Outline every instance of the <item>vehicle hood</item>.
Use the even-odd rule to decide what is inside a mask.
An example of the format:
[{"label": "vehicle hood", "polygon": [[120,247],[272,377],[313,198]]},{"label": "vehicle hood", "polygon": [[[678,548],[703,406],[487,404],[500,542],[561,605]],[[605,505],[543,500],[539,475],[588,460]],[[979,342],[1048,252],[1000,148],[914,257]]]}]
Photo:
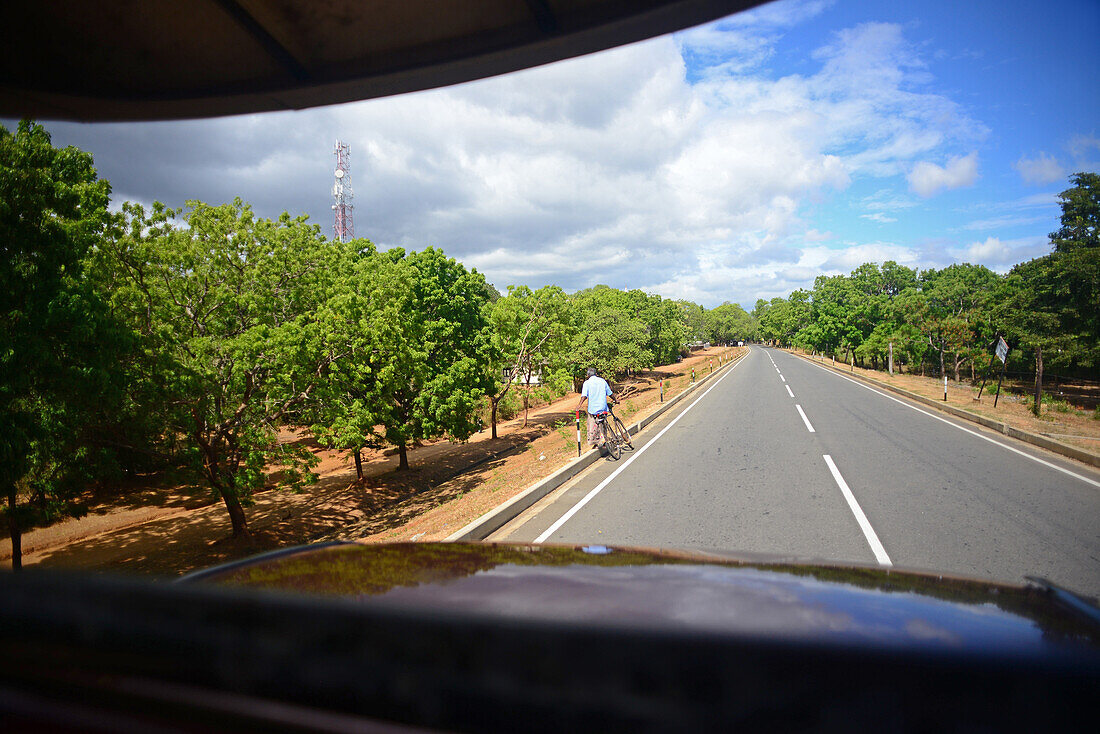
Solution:
[{"label": "vehicle hood", "polygon": [[957,652],[1040,653],[1083,648],[1095,655],[1100,637],[1095,622],[1059,603],[1049,590],[870,567],[745,561],[697,553],[587,546],[429,543],[374,545],[346,543],[282,551],[192,574],[182,581],[300,594],[336,596],[376,607],[616,628],[643,628],[876,647],[938,649]]}]

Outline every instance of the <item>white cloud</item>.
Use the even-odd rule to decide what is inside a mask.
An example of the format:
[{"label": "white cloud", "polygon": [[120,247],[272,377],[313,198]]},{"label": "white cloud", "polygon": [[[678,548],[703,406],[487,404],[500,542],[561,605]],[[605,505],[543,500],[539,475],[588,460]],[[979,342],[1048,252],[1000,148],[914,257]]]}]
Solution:
[{"label": "white cloud", "polygon": [[897,219],[886,215],[881,212],[877,212],[870,214],[865,214],[859,215],[861,218],[876,222],[881,224],[897,222]]},{"label": "white cloud", "polygon": [[[916,162],[975,147],[988,132],[949,97],[933,92],[922,53],[896,24],[868,23],[842,30],[793,73],[777,78],[764,68],[784,30],[821,14],[832,2],[776,2],[701,29],[462,86],[317,110],[191,122],[104,126],[58,125],[58,140],[88,148],[120,197],[178,205],[190,197],[223,202],[239,194],[266,217],[285,211],[312,213],[326,232],[331,232],[332,141],[337,136],[351,143],[356,232],[383,246],[438,247],[483,272],[495,285],[556,283],[570,290],[602,282],[695,299],[710,306],[728,299],[750,303],[759,294],[781,295],[812,284],[814,272],[888,258],[912,263],[916,251],[896,245],[868,243],[844,252],[820,245],[837,237],[808,227],[807,210],[859,181],[931,168],[931,182],[913,190],[946,188],[976,178],[976,153],[940,167]],[[863,200],[860,215],[877,222],[893,221],[896,212],[918,204],[885,188]]]},{"label": "white cloud", "polygon": [[1055,158],[1044,152],[1040,152],[1035,158],[1020,157],[1013,165],[1024,181],[1029,184],[1036,185],[1047,184],[1062,179],[1065,174],[1062,166]]},{"label": "white cloud", "polygon": [[911,190],[923,197],[930,197],[946,189],[953,189],[973,185],[978,177],[978,168],[977,153],[973,152],[965,156],[958,156],[950,158],[944,167],[925,161],[918,162],[909,173],[908,178]]},{"label": "white cloud", "polygon": [[946,250],[955,260],[985,265],[996,271],[1007,272],[1014,264],[1050,253],[1050,245],[1048,239],[1041,237],[1033,237],[1009,240],[1005,240],[995,237],[989,237],[982,241],[976,241],[962,247]]}]

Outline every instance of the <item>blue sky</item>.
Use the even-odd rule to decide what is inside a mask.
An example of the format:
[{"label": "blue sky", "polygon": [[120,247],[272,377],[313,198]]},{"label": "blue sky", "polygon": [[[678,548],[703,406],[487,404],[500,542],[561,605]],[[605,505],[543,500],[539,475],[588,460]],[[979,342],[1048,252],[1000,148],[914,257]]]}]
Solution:
[{"label": "blue sky", "polygon": [[92,151],[101,174],[112,181],[116,201],[221,202],[240,196],[266,216],[306,213],[331,233],[332,145],[337,136],[351,144],[356,233],[385,246],[438,247],[484,273],[502,292],[509,284],[558,284],[570,291],[603,282],[693,300],[710,307],[728,300],[746,305],[811,285],[816,275],[848,272],[862,262],[892,259],[915,268],[943,267],[955,261],[979,262],[1000,271],[1048,251],[1047,235],[1059,224],[1056,197],[1074,171],[1100,169],[1100,3],[1090,0],[889,3],[859,1],[783,0],[697,29],[561,63],[440,90],[305,111],[166,123],[90,125],[47,123],[57,142]]}]

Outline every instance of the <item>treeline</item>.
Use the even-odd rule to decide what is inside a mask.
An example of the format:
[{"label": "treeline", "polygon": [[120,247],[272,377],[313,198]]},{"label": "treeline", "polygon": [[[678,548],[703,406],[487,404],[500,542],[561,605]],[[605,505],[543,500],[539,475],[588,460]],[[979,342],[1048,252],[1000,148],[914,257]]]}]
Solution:
[{"label": "treeline", "polygon": [[992,344],[999,334],[1010,344],[1010,369],[1035,371],[1035,409],[1038,413],[1044,369],[1052,368],[1065,375],[1096,379],[1100,370],[1100,175],[1080,172],[1070,178],[1074,186],[1060,194],[1061,227],[1051,235],[1052,253],[1015,266],[1006,276],[979,265],[955,264],[945,268],[919,271],[890,262],[864,264],[847,276],[818,276],[812,290],[797,290],[785,298],[758,301],[752,315],[758,320],[757,338],[828,354],[877,368],[884,363],[892,344],[894,359],[914,371],[974,379],[988,366]]},{"label": "treeline", "polygon": [[45,518],[81,511],[75,500],[90,484],[170,467],[209,486],[227,507],[235,536],[249,535],[245,509],[273,466],[281,467],[280,482],[293,486],[312,480],[313,453],[278,437],[283,426],[307,426],[322,443],[351,453],[361,471],[360,452],[367,447],[397,447],[400,468],[408,468],[407,448],[419,440],[444,436],[465,441],[487,415],[494,428],[499,407],[519,393],[550,398],[570,390],[589,365],[612,377],[670,362],[692,342],[746,338],[753,324],[743,308],[727,304],[713,310],[644,293],[599,286],[570,295],[557,287],[512,287],[502,296],[479,274],[436,249],[379,251],[368,239],[334,243],[303,217],[260,218],[242,201],[217,206],[191,201],[182,209],[125,203],[119,213],[108,212],[109,184],[97,178],[89,155],[73,148],[55,149],[43,127],[24,121],[14,134],[0,127],[0,246],[4,247],[2,312],[5,342],[0,349],[0,408],[4,425],[0,472],[15,567],[20,564],[20,532]]}]

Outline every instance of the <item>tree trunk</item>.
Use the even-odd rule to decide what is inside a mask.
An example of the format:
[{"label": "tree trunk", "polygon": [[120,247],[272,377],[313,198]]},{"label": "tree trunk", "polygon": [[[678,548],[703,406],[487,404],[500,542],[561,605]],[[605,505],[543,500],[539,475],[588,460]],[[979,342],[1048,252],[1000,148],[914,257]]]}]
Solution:
[{"label": "tree trunk", "polygon": [[954,359],[954,380],[957,384],[960,380],[960,368],[962,360],[957,352]]},{"label": "tree trunk", "polygon": [[946,375],[945,358],[945,352],[942,346],[939,349],[940,365],[940,369],[939,376],[942,377]]},{"label": "tree trunk", "polygon": [[357,476],[357,481],[362,482],[364,479],[361,452],[361,448],[356,448],[354,452],[354,459]]},{"label": "tree trunk", "polygon": [[491,438],[494,439],[498,438],[497,431],[497,420],[498,404],[499,398],[491,398]]},{"label": "tree trunk", "polygon": [[528,380],[525,386],[523,402],[524,406],[524,421],[523,426],[525,429],[528,425],[529,401],[530,394],[529,390],[530,386],[530,378],[528,375]]},{"label": "tree trunk", "polygon": [[21,531],[16,513],[17,497],[17,491],[15,485],[11,484],[8,491],[8,513],[9,529],[12,547],[12,571],[22,571]]},{"label": "tree trunk", "polygon": [[239,499],[235,494],[229,491],[224,491],[219,486],[219,492],[230,516],[232,525],[232,537],[250,539],[251,535],[247,523],[247,519]]},{"label": "tree trunk", "polygon": [[1036,416],[1040,416],[1041,406],[1041,399],[1043,375],[1043,361],[1041,345],[1036,345],[1036,372],[1035,383],[1033,412]]},{"label": "tree trunk", "polygon": [[408,470],[409,466],[406,443],[403,441],[398,445],[399,451],[399,470]]}]

